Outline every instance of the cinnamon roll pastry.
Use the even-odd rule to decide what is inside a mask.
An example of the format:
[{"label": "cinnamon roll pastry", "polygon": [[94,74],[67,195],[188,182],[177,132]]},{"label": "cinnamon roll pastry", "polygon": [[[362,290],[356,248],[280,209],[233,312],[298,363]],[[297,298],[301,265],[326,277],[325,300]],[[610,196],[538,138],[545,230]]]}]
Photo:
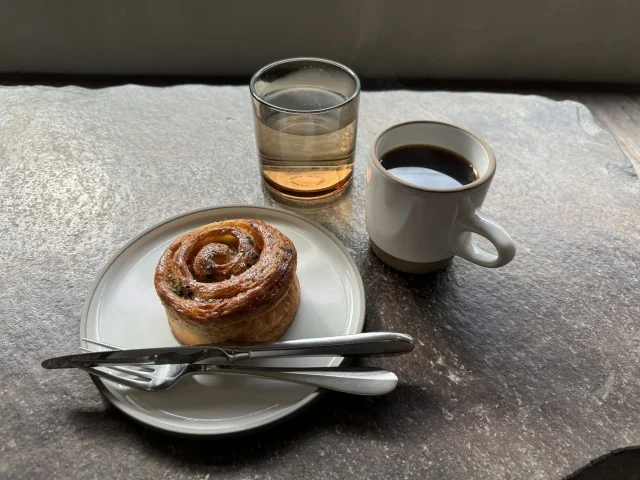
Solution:
[{"label": "cinnamon roll pastry", "polygon": [[165,308],[172,333],[181,344],[193,344],[233,342],[260,342],[276,340],[283,334],[293,320],[300,302],[300,288],[296,273],[297,253],[291,240],[275,228],[259,220],[227,220],[203,226],[180,236],[166,249],[156,268],[154,281],[156,290]]}]

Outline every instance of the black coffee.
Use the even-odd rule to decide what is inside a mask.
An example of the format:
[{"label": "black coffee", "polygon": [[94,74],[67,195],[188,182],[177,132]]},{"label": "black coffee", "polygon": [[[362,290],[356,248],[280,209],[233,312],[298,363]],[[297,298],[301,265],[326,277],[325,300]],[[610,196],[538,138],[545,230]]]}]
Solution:
[{"label": "black coffee", "polygon": [[409,183],[422,187],[433,188],[451,188],[469,184],[478,179],[477,173],[473,165],[462,156],[448,149],[432,145],[406,145],[394,149],[384,154],[380,159],[382,166],[394,176]]}]

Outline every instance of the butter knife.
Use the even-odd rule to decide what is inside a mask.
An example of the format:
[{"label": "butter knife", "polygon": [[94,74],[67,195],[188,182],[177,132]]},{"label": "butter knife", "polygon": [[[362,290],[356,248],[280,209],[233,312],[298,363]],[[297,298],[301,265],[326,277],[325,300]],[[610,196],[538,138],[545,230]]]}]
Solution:
[{"label": "butter knife", "polygon": [[351,335],[305,339],[290,340],[277,342],[241,345],[206,345],[184,346],[105,351],[55,357],[43,361],[42,366],[48,369],[75,368],[80,365],[85,366],[113,364],[145,365],[178,364],[185,364],[208,360],[215,364],[231,364],[235,362],[250,359],[307,356],[356,356],[399,355],[413,351],[413,339],[409,335],[393,332],[370,332]]}]

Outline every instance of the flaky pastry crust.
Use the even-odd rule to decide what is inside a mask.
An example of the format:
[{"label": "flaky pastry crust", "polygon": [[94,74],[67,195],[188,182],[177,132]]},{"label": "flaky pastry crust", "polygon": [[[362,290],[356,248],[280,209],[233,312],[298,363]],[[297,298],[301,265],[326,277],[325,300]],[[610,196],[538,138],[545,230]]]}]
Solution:
[{"label": "flaky pastry crust", "polygon": [[284,333],[292,321],[299,306],[300,288],[296,274],[297,253],[291,240],[275,228],[259,220],[227,220],[203,226],[180,236],[166,249],[157,266],[154,281],[156,290],[165,308],[173,336],[182,344],[275,341]]}]

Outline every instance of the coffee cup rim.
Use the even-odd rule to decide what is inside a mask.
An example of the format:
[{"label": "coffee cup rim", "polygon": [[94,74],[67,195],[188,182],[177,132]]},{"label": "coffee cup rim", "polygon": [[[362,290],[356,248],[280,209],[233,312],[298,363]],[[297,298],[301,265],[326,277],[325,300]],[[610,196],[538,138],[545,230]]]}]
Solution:
[{"label": "coffee cup rim", "polygon": [[[491,180],[495,172],[496,166],[495,156],[493,151],[486,141],[469,130],[454,124],[445,122],[426,120],[413,120],[391,125],[382,131],[374,138],[370,147],[370,159],[379,172],[388,179],[406,187],[419,191],[437,193],[456,193],[473,189]],[[447,188],[431,188],[419,186],[398,178],[388,172],[382,165],[376,153],[376,147],[382,136],[395,129],[401,127],[412,124],[421,124],[442,125],[447,127],[456,129],[468,135],[479,143],[484,149],[488,156],[489,164],[484,175],[471,183],[457,187]]]}]

